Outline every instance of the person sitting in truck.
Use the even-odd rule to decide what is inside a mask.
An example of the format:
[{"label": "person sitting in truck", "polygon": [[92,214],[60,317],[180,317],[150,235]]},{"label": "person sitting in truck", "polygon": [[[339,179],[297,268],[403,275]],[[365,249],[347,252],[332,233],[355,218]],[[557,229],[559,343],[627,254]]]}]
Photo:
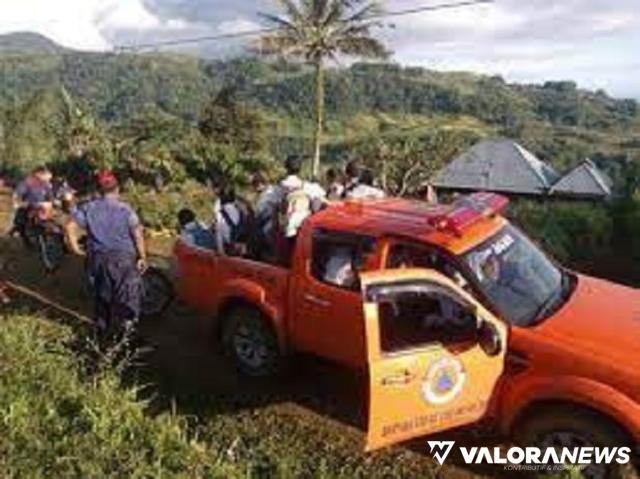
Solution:
[{"label": "person sitting in truck", "polygon": [[374,186],[374,181],[375,181],[373,172],[369,169],[363,169],[361,172],[358,184],[345,194],[347,199],[363,200],[382,199],[386,197],[384,190]]},{"label": "person sitting in truck", "polygon": [[216,244],[218,251],[235,256],[245,256],[248,252],[248,243],[252,235],[251,232],[253,220],[253,214],[247,202],[237,197],[234,187],[224,187],[221,191],[218,199],[214,207],[216,224]]},{"label": "person sitting in truck", "polygon": [[178,216],[179,230],[181,239],[192,245],[203,248],[212,250],[215,249],[215,237],[211,229],[207,227],[204,223],[198,220],[194,212],[189,209],[183,209],[179,211]]},{"label": "person sitting in truck", "polygon": [[352,287],[357,282],[357,273],[354,268],[352,254],[352,250],[347,247],[340,247],[335,249],[325,266],[324,276],[323,278],[325,282],[344,288]]}]

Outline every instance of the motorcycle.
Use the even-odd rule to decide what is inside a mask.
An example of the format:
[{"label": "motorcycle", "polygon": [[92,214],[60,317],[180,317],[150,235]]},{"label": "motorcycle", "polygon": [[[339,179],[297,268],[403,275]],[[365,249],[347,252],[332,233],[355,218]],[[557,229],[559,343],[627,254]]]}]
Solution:
[{"label": "motorcycle", "polygon": [[[47,274],[53,274],[60,268],[66,255],[71,253],[67,246],[63,227],[56,217],[56,205],[63,211],[68,212],[73,201],[74,197],[66,197],[56,204],[52,202],[42,203],[36,206],[24,209],[22,213],[18,212],[16,219],[16,228],[26,248],[37,251],[41,264]],[[146,318],[159,317],[169,308],[175,298],[175,292],[171,280],[161,268],[151,266],[142,273],[142,316]],[[81,245],[86,247],[86,238],[81,239]],[[17,217],[23,215],[22,219]]]}]

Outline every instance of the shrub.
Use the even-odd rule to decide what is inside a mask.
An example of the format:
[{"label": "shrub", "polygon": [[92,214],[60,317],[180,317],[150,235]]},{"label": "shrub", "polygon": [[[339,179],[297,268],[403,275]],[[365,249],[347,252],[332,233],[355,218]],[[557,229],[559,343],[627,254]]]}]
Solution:
[{"label": "shrub", "polygon": [[510,212],[511,217],[552,255],[561,261],[574,265],[578,265],[611,254],[613,225],[613,220],[607,205],[581,202],[540,202],[525,200],[513,202]]},{"label": "shrub", "polygon": [[171,185],[162,192],[158,192],[151,188],[132,183],[128,184],[124,195],[138,213],[146,227],[156,230],[169,229],[174,230],[177,226],[177,212],[183,208],[190,208],[194,210],[200,219],[209,224],[213,214],[213,202],[210,190],[195,181],[187,181],[184,183]]},{"label": "shrub", "polygon": [[117,374],[113,369],[104,369],[90,380],[83,378],[78,360],[64,345],[70,338],[69,329],[26,316],[13,316],[0,325],[0,470],[9,477],[238,477],[236,470],[223,464],[214,452],[187,436],[186,427],[178,417],[166,414],[153,418],[145,415],[145,404],[136,399],[136,390],[122,388]]}]

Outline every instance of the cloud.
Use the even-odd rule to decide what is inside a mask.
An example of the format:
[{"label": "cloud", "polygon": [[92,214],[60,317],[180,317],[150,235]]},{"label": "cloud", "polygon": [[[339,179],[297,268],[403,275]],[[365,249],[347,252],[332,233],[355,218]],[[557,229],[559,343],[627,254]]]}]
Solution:
[{"label": "cloud", "polygon": [[250,20],[256,20],[258,12],[273,11],[277,3],[272,0],[237,0],[233,1],[225,0],[143,0],[145,7],[150,11],[162,18],[180,18],[189,22],[205,22],[214,26],[221,22],[244,18]]},{"label": "cloud", "polygon": [[[635,81],[640,75],[637,53],[640,49],[640,11],[637,0],[496,0],[491,4],[429,12],[390,19],[387,27],[378,32],[393,50],[397,61],[450,70],[467,69],[492,74],[501,74],[511,80],[537,82],[549,79],[574,79],[586,87],[606,88],[615,94],[640,97],[640,85]],[[36,30],[69,47],[102,50],[118,45],[164,41],[254,30],[260,26],[259,12],[274,11],[278,4],[272,0],[101,0],[2,0],[12,4],[4,7],[0,22],[0,31]],[[182,49],[207,56],[237,54],[247,42],[227,40],[190,45]],[[436,0],[387,0],[384,4],[388,12],[441,2]]]},{"label": "cloud", "polygon": [[72,48],[94,50],[103,50],[111,48],[117,40],[119,31],[136,30],[140,32],[164,29],[179,29],[186,26],[183,22],[165,21],[146,8],[141,0],[67,0],[60,2],[54,2],[50,0],[15,0],[9,8],[5,6],[0,22],[0,32],[27,30],[39,32],[65,46]]},{"label": "cloud", "polygon": [[58,2],[43,0],[17,0],[8,5],[3,5],[3,10],[0,19],[0,32],[23,31],[36,31],[43,34],[64,45],[77,48],[102,49],[109,47],[108,43],[101,35],[94,22],[95,15],[99,11],[101,2],[97,0],[89,0]]},{"label": "cloud", "polygon": [[513,81],[538,82],[553,79],[573,79],[583,86],[593,88],[605,88],[617,95],[640,97],[640,86],[628,80],[630,76],[637,78],[640,74],[635,52],[640,48],[640,11],[637,7],[637,0],[566,0],[562,2],[553,2],[546,0],[498,0],[492,4],[476,6],[454,11],[447,10],[397,19],[394,29],[385,30],[382,34],[393,47],[398,60],[446,70],[470,70],[491,74],[500,74]]}]

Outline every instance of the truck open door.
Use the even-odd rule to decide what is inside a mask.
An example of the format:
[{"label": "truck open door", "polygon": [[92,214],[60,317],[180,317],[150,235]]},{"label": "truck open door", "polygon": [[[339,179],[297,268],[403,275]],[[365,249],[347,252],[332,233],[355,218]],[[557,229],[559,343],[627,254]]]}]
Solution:
[{"label": "truck open door", "polygon": [[369,374],[369,413],[366,449],[373,450],[403,441],[475,422],[484,416],[503,370],[508,328],[465,291],[442,274],[431,270],[402,269],[363,273],[361,279],[363,295]]}]

